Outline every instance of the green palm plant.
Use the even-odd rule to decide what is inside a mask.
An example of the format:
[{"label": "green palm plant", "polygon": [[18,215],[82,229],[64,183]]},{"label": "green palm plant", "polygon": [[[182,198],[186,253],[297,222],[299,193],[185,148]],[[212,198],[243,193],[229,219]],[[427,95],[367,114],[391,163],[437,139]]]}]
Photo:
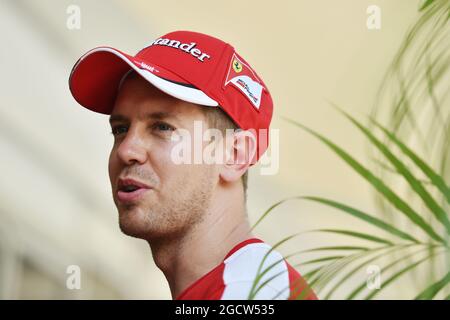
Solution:
[{"label": "green palm plant", "polygon": [[[449,155],[450,151],[450,133],[449,72],[449,41],[450,33],[448,22],[450,4],[446,1],[434,1],[424,1],[420,9],[421,14],[418,20],[408,33],[386,74],[372,111],[372,118],[385,119],[386,126],[401,140],[411,145],[417,153],[422,153],[430,165],[435,168],[444,181],[450,181]],[[398,179],[397,172],[383,162],[379,154],[370,151],[375,164],[373,168],[383,180],[392,183]],[[399,190],[404,198],[420,211],[424,213],[425,219],[431,224],[435,223],[430,211],[425,206],[414,194],[410,187]],[[379,212],[389,223],[398,223],[397,215],[381,196],[375,195],[375,202]],[[431,187],[430,192],[448,213],[449,208],[446,196]],[[429,276],[429,282],[437,280],[434,276],[440,267],[431,261]],[[430,185],[429,181],[423,179],[424,184]],[[385,142],[390,148],[390,141]],[[411,277],[416,276],[412,271]]]},{"label": "green palm plant", "polygon": [[[296,266],[313,267],[303,275],[320,298],[329,299],[335,297],[342,288],[348,288],[345,299],[373,299],[405,275],[417,278],[416,270],[420,267],[425,268],[428,278],[418,282],[412,297],[417,299],[450,298],[450,219],[450,188],[448,183],[450,175],[450,135],[449,72],[450,58],[449,51],[450,30],[448,23],[450,16],[450,2],[446,0],[425,0],[419,8],[420,16],[407,35],[385,76],[366,126],[334,104],[336,109],[354,125],[367,139],[372,162],[367,166],[358,161],[342,148],[317,132],[291,119],[285,120],[317,138],[373,187],[375,193],[376,215],[370,214],[346,204],[334,200],[311,196],[300,196],[280,201],[266,210],[253,227],[257,226],[274,210],[285,202],[293,199],[312,201],[352,216],[380,230],[383,237],[348,229],[321,229],[306,232],[331,233],[366,242],[365,246],[353,245],[317,247],[289,254],[286,258],[313,252],[321,254],[318,258],[306,260]],[[367,279],[355,281],[355,275],[370,264],[376,264],[387,278],[383,280],[379,289],[371,290],[367,287]],[[263,269],[263,259],[248,298],[253,299],[262,287],[279,274],[267,279],[263,277],[282,259]],[[290,240],[304,232],[284,238],[273,246],[273,250]],[[296,298],[301,299],[305,297],[305,291]]]}]

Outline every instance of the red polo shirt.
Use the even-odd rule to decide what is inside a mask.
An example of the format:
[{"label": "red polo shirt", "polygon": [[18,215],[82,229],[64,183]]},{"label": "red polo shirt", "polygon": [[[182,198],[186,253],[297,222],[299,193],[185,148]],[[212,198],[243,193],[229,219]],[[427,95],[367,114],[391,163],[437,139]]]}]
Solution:
[{"label": "red polo shirt", "polygon": [[[222,262],[206,274],[192,284],[179,295],[175,300],[228,300],[232,299],[243,300],[247,300],[256,275],[261,262],[272,247],[257,238],[250,238],[238,244],[227,254]],[[267,255],[260,272],[261,273],[270,266],[275,265],[258,281],[258,286],[264,282],[270,279],[256,295],[254,299],[261,299],[270,300],[274,299],[285,300],[293,300],[300,295],[303,299],[312,300],[318,299],[315,294],[308,286],[306,282],[296,270],[285,260],[281,254],[274,250]]]}]

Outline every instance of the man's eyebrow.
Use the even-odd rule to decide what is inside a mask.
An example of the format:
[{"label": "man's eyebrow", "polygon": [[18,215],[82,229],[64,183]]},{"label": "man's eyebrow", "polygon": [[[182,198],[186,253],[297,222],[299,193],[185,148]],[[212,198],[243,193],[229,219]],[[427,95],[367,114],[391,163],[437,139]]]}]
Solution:
[{"label": "man's eyebrow", "polygon": [[170,118],[177,118],[176,114],[172,112],[165,111],[161,111],[159,112],[148,113],[143,116],[147,119],[156,119],[160,120]]},{"label": "man's eyebrow", "polygon": [[114,114],[116,115],[110,115],[109,121],[110,123],[118,121],[127,121],[128,119],[128,118],[124,116],[119,114]]},{"label": "man's eyebrow", "polygon": [[[145,119],[155,119],[160,120],[170,118],[178,118],[174,113],[170,112],[158,111],[160,112],[156,112],[146,113],[144,116]],[[110,116],[109,121],[111,123],[117,121],[129,121],[129,118],[123,115],[119,114],[115,114]]]}]

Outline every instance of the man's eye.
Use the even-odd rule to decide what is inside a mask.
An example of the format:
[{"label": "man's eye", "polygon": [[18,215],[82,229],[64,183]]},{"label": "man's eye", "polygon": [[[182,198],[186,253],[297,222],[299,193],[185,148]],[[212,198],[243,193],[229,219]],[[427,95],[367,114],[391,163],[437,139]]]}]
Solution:
[{"label": "man's eye", "polygon": [[126,128],[128,127],[123,125],[120,125],[112,127],[112,133],[114,136],[124,133],[126,133],[128,128]]},{"label": "man's eye", "polygon": [[166,123],[162,122],[157,122],[153,125],[154,129],[162,131],[174,131],[175,129],[174,127]]}]

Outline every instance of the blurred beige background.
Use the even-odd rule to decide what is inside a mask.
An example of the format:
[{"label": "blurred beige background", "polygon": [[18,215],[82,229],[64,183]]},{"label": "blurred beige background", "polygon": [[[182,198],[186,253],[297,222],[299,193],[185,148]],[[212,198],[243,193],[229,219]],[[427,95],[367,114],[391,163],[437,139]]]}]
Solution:
[{"label": "blurred beige background", "polygon": [[[0,135],[2,178],[0,182],[0,298],[61,299],[87,298],[170,299],[170,292],[163,274],[154,266],[148,244],[122,235],[118,227],[116,211],[111,197],[107,169],[107,160],[112,142],[106,116],[92,113],[78,106],[69,93],[68,78],[72,66],[83,53],[96,46],[110,45],[132,54],[157,37],[173,30],[186,29],[214,35],[234,45],[264,79],[274,98],[275,110],[272,128],[280,128],[280,170],[276,175],[261,176],[257,167],[250,172],[248,208],[253,223],[273,203],[289,196],[312,195],[332,198],[371,212],[373,207],[371,190],[366,183],[317,140],[282,120],[280,116],[291,117],[331,138],[361,160],[365,160],[365,140],[327,103],[332,100],[359,118],[368,114],[381,79],[401,40],[417,15],[418,1],[408,0],[234,1],[106,1],[0,0],[0,30],[2,42],[0,53],[1,76]],[[304,230],[332,227],[337,228],[351,225],[362,230],[367,227],[356,220],[316,204],[298,201],[284,204],[258,227],[256,234],[272,245],[285,236]],[[334,238],[308,234],[297,238],[284,246],[282,252],[289,253],[321,244],[335,244]],[[68,265],[79,265],[82,272],[82,290],[68,290],[66,286]],[[367,7],[374,4],[381,8],[382,20],[381,30],[367,30]],[[78,5],[81,11],[81,30],[69,30],[66,26],[68,5]],[[395,297],[395,290],[383,293],[385,298]]]}]

